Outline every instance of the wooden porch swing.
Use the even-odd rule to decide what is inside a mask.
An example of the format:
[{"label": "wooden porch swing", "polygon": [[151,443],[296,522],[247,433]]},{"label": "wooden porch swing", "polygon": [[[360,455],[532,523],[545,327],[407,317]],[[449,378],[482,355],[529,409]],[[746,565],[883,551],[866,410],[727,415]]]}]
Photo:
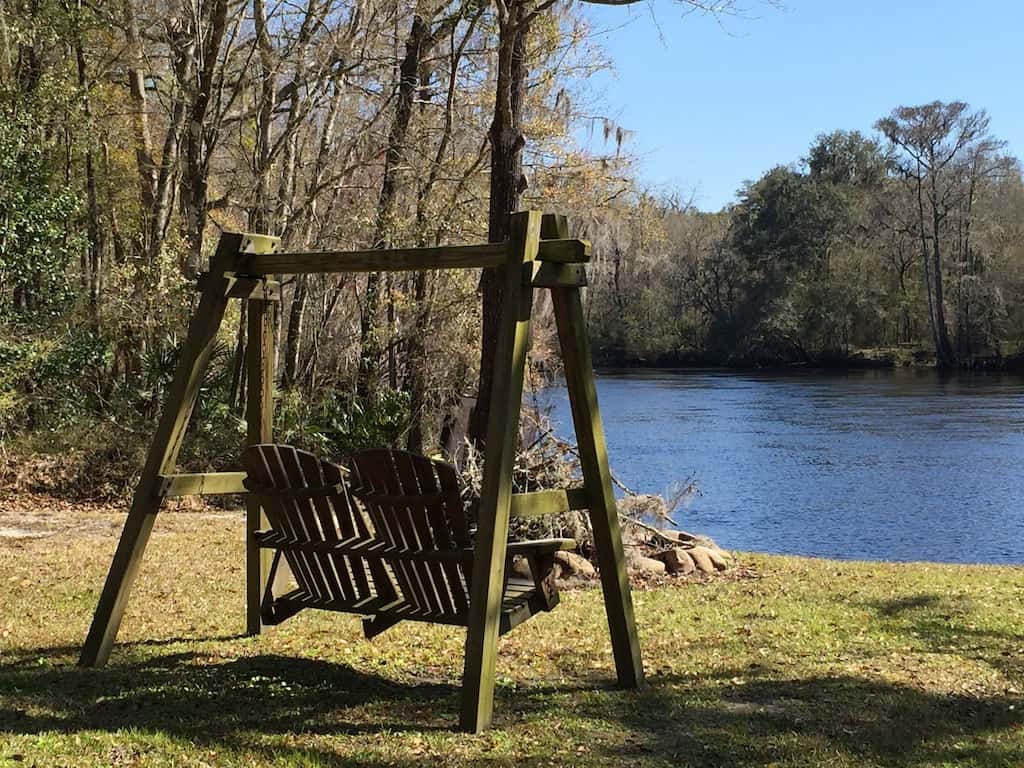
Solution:
[{"label": "wooden porch swing", "polygon": [[[643,671],[581,301],[589,245],[569,238],[566,218],[531,211],[514,214],[508,243],[432,248],[315,253],[279,253],[278,237],[225,232],[199,285],[201,296],[79,662],[85,666],[103,665],[108,659],[157,514],[165,498],[189,495],[246,494],[246,578],[247,634],[254,635],[307,607],[362,614],[368,638],[406,619],[467,626],[460,728],[478,733],[491,723],[498,636],[540,611],[551,610],[559,600],[550,573],[555,551],[573,546],[571,540],[508,543],[509,516],[531,516],[570,510],[589,510],[619,685],[633,689],[643,684]],[[454,472],[445,464],[401,451],[372,450],[355,455],[346,469],[272,441],[275,303],[281,300],[276,274],[500,268],[504,294],[475,539],[471,539]],[[579,450],[583,487],[513,494],[512,471],[522,395],[534,289],[550,289]],[[176,475],[177,457],[230,299],[248,300],[247,401],[248,447],[242,457],[245,471]],[[516,553],[528,558],[532,579],[509,578],[505,564]],[[297,588],[275,595],[275,575],[283,559],[292,572]]]}]

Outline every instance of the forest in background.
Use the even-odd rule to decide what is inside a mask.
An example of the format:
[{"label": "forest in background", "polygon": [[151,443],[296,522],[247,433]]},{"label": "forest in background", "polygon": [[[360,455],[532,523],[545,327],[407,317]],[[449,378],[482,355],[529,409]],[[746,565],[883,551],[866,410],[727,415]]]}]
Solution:
[{"label": "forest in background", "polygon": [[819,136],[802,159],[773,168],[738,191],[736,203],[717,213],[704,213],[681,201],[644,195],[594,224],[589,237],[598,244],[590,291],[591,328],[603,361],[618,364],[816,365],[833,366],[921,364],[944,368],[1019,367],[1024,333],[1024,188],[1019,160],[1005,153],[1005,144],[991,134],[987,113],[960,102],[898,107],[877,121],[874,135],[841,130]]},{"label": "forest in background", "polygon": [[[820,136],[802,160],[773,169],[738,192],[737,203],[718,213],[702,213],[672,194],[647,192],[634,172],[627,131],[602,117],[602,104],[587,91],[587,78],[608,66],[578,5],[519,0],[404,3],[399,0],[198,0],[121,0],[111,5],[68,0],[4,0],[0,8],[0,427],[5,479],[119,493],[136,470],[173,371],[201,272],[221,230],[280,234],[288,251],[375,248],[502,240],[509,210],[529,207],[564,213],[593,248],[586,308],[596,355],[604,363],[852,364],[864,349],[912,350],[911,358],[947,367],[1006,364],[1020,349],[1024,191],[1019,164],[990,133],[986,114],[959,103],[900,108],[879,120],[875,137],[841,131]],[[276,425],[277,437],[335,457],[367,445],[391,444],[432,451],[442,442],[443,425],[489,375],[480,353],[490,348],[496,292],[487,275],[421,272],[406,275],[306,276],[286,280],[280,314]],[[244,307],[234,306],[182,457],[196,469],[233,465],[244,436]],[[542,294],[536,304],[534,363],[548,372],[557,369],[549,307]],[[584,149],[577,140],[589,130],[603,134],[605,152]]]}]

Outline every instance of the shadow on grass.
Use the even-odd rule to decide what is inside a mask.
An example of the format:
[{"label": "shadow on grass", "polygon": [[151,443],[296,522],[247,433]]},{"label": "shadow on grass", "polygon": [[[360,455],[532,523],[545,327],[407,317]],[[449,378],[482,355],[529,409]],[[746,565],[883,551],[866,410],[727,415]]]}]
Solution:
[{"label": "shadow on grass", "polygon": [[[31,658],[48,658],[46,648],[19,653],[20,661],[0,667],[0,733],[28,734],[133,731],[165,734],[205,748],[261,753],[275,761],[285,757],[300,765],[348,765],[352,762],[329,751],[289,743],[291,734],[334,736],[448,729],[458,718],[458,690],[451,685],[428,683],[404,685],[380,676],[357,672],[350,667],[311,659],[265,655],[215,663],[193,653],[171,654],[132,664],[118,664],[99,669],[83,669],[76,666],[32,666]],[[382,757],[380,761],[360,759],[357,765],[402,765],[401,761]]]},{"label": "shadow on grass", "polygon": [[[245,729],[270,734],[314,730],[324,733],[356,733],[366,731],[428,730],[447,726],[420,705],[434,702],[447,714],[457,711],[457,689],[447,684],[404,685],[382,677],[358,672],[347,666],[312,659],[265,655],[218,663],[205,661],[190,652],[155,657],[143,663],[114,665],[99,669],[84,669],[74,666],[32,667],[26,663],[0,668],[0,694],[16,708],[0,710],[0,728],[25,733],[50,731],[111,730],[127,727],[169,731],[204,732],[214,741]],[[369,715],[376,705],[401,706],[427,716],[421,721],[386,716],[359,723],[335,715],[363,711]]]},{"label": "shadow on grass", "polygon": [[[1021,729],[1021,700],[1002,697],[944,696],[879,680],[844,676],[779,679],[745,669],[698,676],[654,675],[644,692],[619,691],[599,684],[533,685],[498,690],[496,727],[527,728],[532,734],[588,744],[587,756],[573,762],[649,762],[727,768],[771,763],[821,764],[826,756],[885,765],[919,766],[970,761],[980,765],[1024,764],[1024,751],[997,738],[1010,729]],[[203,747],[255,752],[304,764],[349,765],[322,737],[303,744],[289,736],[345,737],[386,732],[396,734],[392,746],[401,752],[403,734],[450,729],[458,722],[459,688],[438,682],[403,683],[341,665],[312,659],[265,655],[216,663],[185,652],[97,670],[29,664],[31,656],[46,658],[46,648],[24,653],[22,663],[0,666],[0,731],[21,734],[136,731],[165,733]],[[382,753],[358,764],[402,765],[402,760]],[[371,751],[385,749],[373,740]]]},{"label": "shadow on grass", "polygon": [[942,598],[939,594],[925,593],[878,601],[870,604],[881,616],[895,617],[910,611],[922,608],[932,607],[942,602]]},{"label": "shadow on grass", "polygon": [[1024,689],[1024,635],[1010,628],[993,628],[977,617],[974,602],[968,596],[922,593],[896,599],[866,602],[866,606],[876,612],[882,627],[892,634],[905,636],[909,641],[932,653],[944,654],[986,664],[999,672],[1020,689]]},{"label": "shadow on grass", "polygon": [[895,766],[929,766],[972,762],[979,765],[1003,766],[1024,764],[1024,744],[1017,740],[1011,746],[991,738],[1021,727],[1020,700],[1001,697],[944,696],[902,685],[854,676],[832,676],[791,679],[743,678],[744,670],[729,678],[726,672],[718,682],[659,678],[633,709],[624,708],[623,724],[646,737],[639,748],[689,765],[725,768],[771,764],[790,765],[825,765],[840,757],[844,763]]}]

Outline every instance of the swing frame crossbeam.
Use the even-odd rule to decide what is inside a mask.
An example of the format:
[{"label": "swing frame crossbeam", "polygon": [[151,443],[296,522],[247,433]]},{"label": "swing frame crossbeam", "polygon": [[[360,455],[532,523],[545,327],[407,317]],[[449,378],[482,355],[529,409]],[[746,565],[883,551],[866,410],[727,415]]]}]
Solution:
[{"label": "swing frame crossbeam", "polygon": [[[259,500],[244,487],[245,472],[175,474],[177,459],[230,299],[248,300],[246,365],[249,385],[246,398],[247,445],[271,443],[277,306],[282,292],[275,275],[354,272],[492,268],[500,270],[504,291],[487,434],[466,643],[460,728],[480,732],[491,724],[500,612],[510,516],[526,517],[575,510],[589,511],[618,681],[621,687],[636,688],[643,684],[643,669],[582,305],[581,290],[585,285],[589,243],[569,238],[566,217],[526,210],[512,215],[510,240],[506,243],[429,248],[314,253],[279,252],[280,239],[263,234],[222,233],[208,270],[199,279],[200,295],[156,431],[79,660],[82,666],[102,666],[108,660],[156,518],[165,498],[190,495],[245,494],[246,510],[246,632],[253,636],[264,630],[259,606],[271,569],[271,552],[261,547],[255,535],[267,525]],[[517,494],[512,490],[512,472],[524,382],[534,291],[539,288],[550,290],[582,470],[582,487]]]}]

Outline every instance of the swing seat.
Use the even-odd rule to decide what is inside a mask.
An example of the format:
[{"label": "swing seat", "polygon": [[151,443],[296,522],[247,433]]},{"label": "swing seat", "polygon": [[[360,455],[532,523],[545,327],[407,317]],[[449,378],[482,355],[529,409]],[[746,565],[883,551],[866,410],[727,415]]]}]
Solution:
[{"label": "swing seat", "polygon": [[[371,638],[403,620],[467,626],[474,556],[470,527],[455,468],[448,464],[404,451],[370,450],[353,455],[349,470],[287,445],[260,444],[244,450],[245,487],[259,498],[271,528],[254,534],[257,545],[275,552],[261,607],[262,620],[267,624],[278,624],[304,608],[314,608],[362,615],[364,634]],[[560,601],[553,574],[555,552],[576,548],[572,539],[509,542],[499,628],[502,634],[542,611],[550,611]],[[274,595],[274,578],[283,556],[297,587],[281,595]],[[526,557],[532,574],[530,579],[510,577],[508,565],[515,555]]]}]

